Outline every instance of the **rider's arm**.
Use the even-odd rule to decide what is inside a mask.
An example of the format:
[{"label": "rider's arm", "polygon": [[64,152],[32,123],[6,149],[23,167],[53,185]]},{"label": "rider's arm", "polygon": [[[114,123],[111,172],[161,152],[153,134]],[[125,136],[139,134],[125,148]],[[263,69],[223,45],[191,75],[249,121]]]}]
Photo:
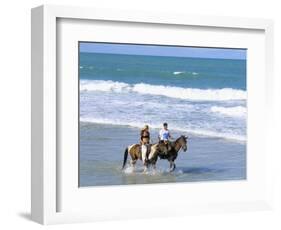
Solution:
[{"label": "rider's arm", "polygon": [[170,130],[168,134],[170,139],[174,139],[173,138],[170,133]]}]

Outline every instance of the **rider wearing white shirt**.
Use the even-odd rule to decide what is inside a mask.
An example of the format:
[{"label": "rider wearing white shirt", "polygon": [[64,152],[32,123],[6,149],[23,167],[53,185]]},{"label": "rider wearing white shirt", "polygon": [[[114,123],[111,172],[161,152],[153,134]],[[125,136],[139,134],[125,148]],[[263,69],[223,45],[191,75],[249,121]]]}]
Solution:
[{"label": "rider wearing white shirt", "polygon": [[169,124],[165,123],[164,122],[163,127],[159,132],[159,140],[164,142],[166,145],[171,137],[172,138],[168,129],[168,125]]}]

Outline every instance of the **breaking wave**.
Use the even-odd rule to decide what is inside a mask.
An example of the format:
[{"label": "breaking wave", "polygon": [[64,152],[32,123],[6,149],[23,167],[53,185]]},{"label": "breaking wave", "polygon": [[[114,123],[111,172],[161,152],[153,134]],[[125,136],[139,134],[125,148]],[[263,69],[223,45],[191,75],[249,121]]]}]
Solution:
[{"label": "breaking wave", "polygon": [[95,80],[80,80],[80,91],[100,91],[107,92],[126,93],[131,92],[143,94],[156,95],[169,97],[174,98],[190,100],[213,101],[239,100],[245,100],[247,96],[246,91],[235,89],[230,88],[216,89],[208,89],[186,88],[172,86],[156,85],[147,84],[143,83],[133,84],[129,84],[122,82],[113,81]]}]

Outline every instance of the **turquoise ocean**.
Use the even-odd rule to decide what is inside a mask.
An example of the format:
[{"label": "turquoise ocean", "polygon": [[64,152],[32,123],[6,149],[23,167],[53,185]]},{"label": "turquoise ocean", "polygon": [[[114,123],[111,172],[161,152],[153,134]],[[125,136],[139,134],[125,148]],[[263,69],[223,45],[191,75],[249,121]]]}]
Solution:
[{"label": "turquoise ocean", "polygon": [[[217,59],[174,57],[89,53],[80,53],[79,60],[80,96],[80,186],[109,185],[169,182],[179,182],[217,180],[246,179],[246,145],[247,135],[246,131],[247,105],[246,76],[246,60]],[[167,162],[159,162],[159,175],[144,175],[137,173],[122,172],[121,167],[124,149],[130,144],[138,143],[139,129],[146,124],[150,126],[152,134],[152,141],[157,142],[157,133],[161,127],[163,122],[167,122],[174,137],[183,134],[190,136],[188,153],[183,153],[176,162],[178,167],[174,174],[166,173]],[[138,170],[141,171],[141,163]]]}]

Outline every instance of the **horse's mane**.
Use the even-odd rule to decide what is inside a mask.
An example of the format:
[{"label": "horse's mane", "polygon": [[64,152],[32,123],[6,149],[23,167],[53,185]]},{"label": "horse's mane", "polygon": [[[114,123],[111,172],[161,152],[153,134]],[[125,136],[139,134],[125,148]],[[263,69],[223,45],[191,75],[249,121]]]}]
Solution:
[{"label": "horse's mane", "polygon": [[174,143],[178,142],[181,138],[185,138],[184,135],[181,135],[181,136],[177,138],[174,142]]},{"label": "horse's mane", "polygon": [[170,143],[172,147],[175,147],[176,144],[180,139],[181,138],[184,136],[182,135],[179,137],[174,141],[171,141]]}]

